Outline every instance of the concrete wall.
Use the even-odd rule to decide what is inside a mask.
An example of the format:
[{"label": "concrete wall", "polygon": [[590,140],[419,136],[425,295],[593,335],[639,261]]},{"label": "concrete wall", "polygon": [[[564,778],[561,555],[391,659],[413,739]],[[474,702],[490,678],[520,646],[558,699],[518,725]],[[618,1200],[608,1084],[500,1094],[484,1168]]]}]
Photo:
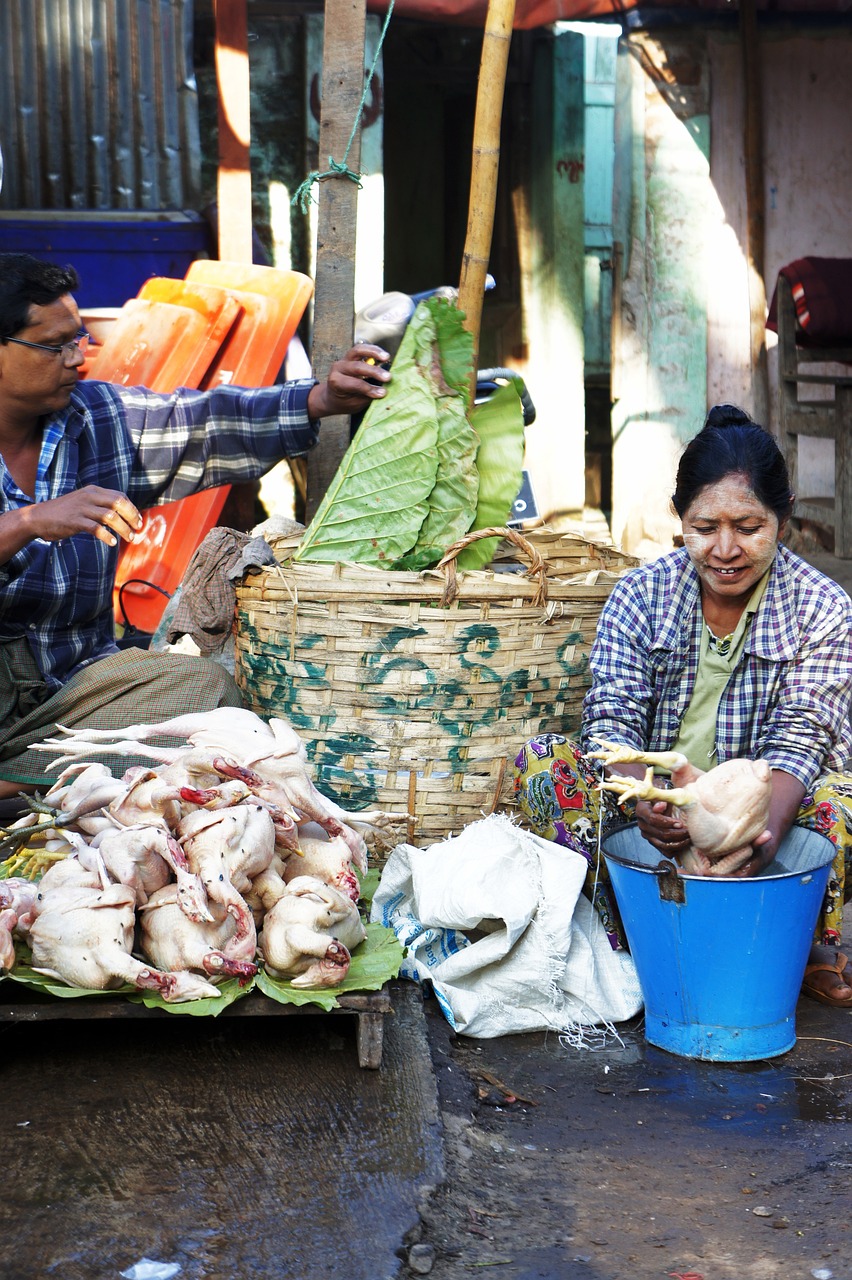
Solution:
[{"label": "concrete wall", "polygon": [[[613,534],[629,551],[648,556],[668,548],[678,526],[667,506],[681,445],[699,429],[708,405],[728,400],[753,411],[750,361],[741,49],[737,32],[695,30],[626,36],[620,51],[614,227],[626,246],[619,338],[614,354],[613,469]],[[848,177],[852,163],[852,32],[844,29],[806,31],[775,27],[760,31],[766,220],[765,273],[768,304],[781,266],[802,256],[852,257],[852,225]],[[813,496],[833,494],[833,442],[806,439],[800,447],[799,488]],[[775,336],[767,333],[771,430],[777,425]]]},{"label": "concrete wall", "polygon": [[613,355],[613,535],[616,542],[640,556],[669,546],[677,524],[668,510],[676,462],[682,446],[704,419],[707,366],[707,226],[711,192],[709,169],[709,81],[704,39],[680,32],[658,40],[643,33],[625,38],[620,49],[616,107],[615,231],[624,239],[624,272],[621,286],[620,337]]},{"label": "concrete wall", "polygon": [[[852,31],[836,29],[798,33],[788,30],[761,33],[763,96],[766,226],[765,275],[769,303],[780,267],[803,256],[852,257],[852,213],[850,209],[849,176],[852,166]],[[707,42],[713,88],[711,115],[711,168],[717,210],[712,274],[709,293],[708,401],[732,400],[749,408],[747,276],[745,258],[745,205],[742,136],[742,79],[740,50],[736,36],[714,33]],[[804,496],[832,496],[834,468],[833,442],[805,438],[800,445],[799,486]],[[777,355],[775,334],[767,333],[771,429],[777,430]],[[807,394],[816,399],[818,388]]]}]

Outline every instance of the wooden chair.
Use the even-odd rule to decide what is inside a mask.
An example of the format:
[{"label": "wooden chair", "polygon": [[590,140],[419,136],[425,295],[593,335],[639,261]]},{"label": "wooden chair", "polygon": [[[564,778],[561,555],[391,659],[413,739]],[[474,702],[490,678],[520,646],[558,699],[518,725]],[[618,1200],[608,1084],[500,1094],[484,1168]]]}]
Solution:
[{"label": "wooden chair", "polygon": [[[788,466],[792,487],[797,494],[796,515],[833,530],[836,556],[852,560],[852,347],[839,348],[807,347],[798,342],[795,306],[789,281],[780,275],[777,284],[777,312],[780,444]],[[801,435],[833,439],[835,451],[835,474],[834,497],[809,497],[799,493],[798,439]],[[799,387],[820,386],[834,387],[834,400],[803,400],[799,398]],[[825,370],[825,365],[837,363],[850,365],[850,375],[839,375]]]}]

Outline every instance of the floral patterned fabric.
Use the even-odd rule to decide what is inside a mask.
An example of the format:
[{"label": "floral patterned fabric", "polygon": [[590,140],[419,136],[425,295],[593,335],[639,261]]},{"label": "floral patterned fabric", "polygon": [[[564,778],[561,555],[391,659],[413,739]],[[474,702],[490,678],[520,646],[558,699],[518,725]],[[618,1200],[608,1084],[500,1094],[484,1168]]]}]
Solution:
[{"label": "floral patterned fabric", "polygon": [[[515,761],[515,794],[520,810],[535,833],[581,853],[589,865],[584,890],[598,912],[614,950],[626,947],[622,925],[604,859],[598,857],[598,849],[609,831],[629,820],[628,806],[619,808],[613,793],[596,789],[602,775],[597,761],[590,760],[570,738],[555,734],[545,734],[528,741],[520,750]],[[852,776],[831,772],[820,778],[800,808],[797,824],[827,836],[837,849],[823,905],[815,933],[815,941],[835,945],[840,944],[843,903],[852,895]]]}]

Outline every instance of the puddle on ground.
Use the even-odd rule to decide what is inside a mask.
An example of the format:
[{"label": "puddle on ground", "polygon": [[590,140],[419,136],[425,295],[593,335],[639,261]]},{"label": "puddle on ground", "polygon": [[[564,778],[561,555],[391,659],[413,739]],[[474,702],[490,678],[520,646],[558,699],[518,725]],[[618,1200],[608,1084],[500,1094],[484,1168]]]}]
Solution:
[{"label": "puddle on ground", "polygon": [[815,1123],[848,1123],[852,1118],[849,1091],[845,1077],[835,1077],[821,1065],[807,1075],[800,1073],[807,1070],[792,1063],[786,1066],[764,1063],[715,1063],[676,1058],[652,1046],[645,1046],[644,1059],[649,1071],[632,1092],[647,1092],[664,1099],[667,1109],[680,1106],[688,1110],[694,1123],[711,1129],[758,1128],[763,1132],[799,1121]]}]

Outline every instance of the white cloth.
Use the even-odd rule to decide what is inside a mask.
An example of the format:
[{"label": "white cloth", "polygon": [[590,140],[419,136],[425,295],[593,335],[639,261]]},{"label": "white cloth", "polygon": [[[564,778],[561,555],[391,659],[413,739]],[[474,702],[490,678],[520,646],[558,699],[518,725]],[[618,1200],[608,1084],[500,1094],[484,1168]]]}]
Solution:
[{"label": "white cloth", "polygon": [[403,843],[391,852],[374,897],[371,918],[392,928],[407,950],[401,974],[418,981],[430,980],[447,1019],[457,1032],[480,1038],[537,1030],[571,1031],[582,1026],[610,1024],[632,1018],[643,1006],[633,959],[625,952],[613,952],[596,912],[581,892],[588,864],[579,854],[521,829],[504,816],[494,815],[470,824],[457,836],[423,849]]}]

